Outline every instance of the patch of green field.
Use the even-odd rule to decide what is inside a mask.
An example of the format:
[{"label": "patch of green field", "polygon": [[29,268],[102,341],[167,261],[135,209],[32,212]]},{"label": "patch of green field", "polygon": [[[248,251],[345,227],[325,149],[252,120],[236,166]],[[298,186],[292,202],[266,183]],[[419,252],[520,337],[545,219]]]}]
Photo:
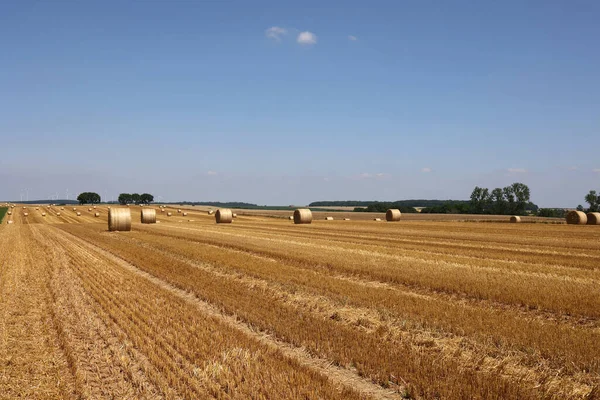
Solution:
[{"label": "patch of green field", "polygon": [[4,217],[8,210],[8,207],[0,207],[0,225],[2,222]]}]

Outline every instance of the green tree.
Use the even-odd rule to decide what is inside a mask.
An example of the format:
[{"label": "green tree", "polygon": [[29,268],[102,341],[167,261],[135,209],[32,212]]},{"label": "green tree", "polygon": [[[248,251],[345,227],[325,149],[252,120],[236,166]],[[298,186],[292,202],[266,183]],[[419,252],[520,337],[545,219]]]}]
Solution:
[{"label": "green tree", "polygon": [[133,201],[132,195],[127,193],[121,193],[118,197],[118,202],[122,205],[124,205],[132,203]]},{"label": "green tree", "polygon": [[592,190],[590,190],[590,192],[585,196],[585,200],[590,206],[588,210],[588,212],[596,212],[599,210],[600,206],[600,195],[598,195],[596,191]]},{"label": "green tree", "polygon": [[490,204],[490,198],[489,189],[476,186],[473,191],[470,197],[470,212],[477,214],[481,214],[487,212],[489,208]]},{"label": "green tree", "polygon": [[80,204],[96,204],[101,202],[101,198],[100,195],[94,192],[83,192],[78,195],[77,200],[78,200]]},{"label": "green tree", "polygon": [[503,214],[505,213],[507,201],[506,201],[502,188],[496,188],[492,190],[490,197],[491,201],[491,210],[493,214]]},{"label": "green tree", "polygon": [[576,209],[578,211],[584,211],[584,207],[582,205],[578,205]]},{"label": "green tree", "polygon": [[512,194],[513,194],[515,201],[513,208],[511,211],[515,214],[523,215],[527,212],[525,212],[530,202],[530,190],[528,186],[522,183],[516,182],[511,185]]},{"label": "green tree", "polygon": [[153,202],[154,200],[154,196],[148,193],[143,193],[140,197],[140,201],[146,205]]},{"label": "green tree", "polygon": [[140,203],[140,196],[138,193],[134,193],[130,195],[133,203],[138,204]]}]

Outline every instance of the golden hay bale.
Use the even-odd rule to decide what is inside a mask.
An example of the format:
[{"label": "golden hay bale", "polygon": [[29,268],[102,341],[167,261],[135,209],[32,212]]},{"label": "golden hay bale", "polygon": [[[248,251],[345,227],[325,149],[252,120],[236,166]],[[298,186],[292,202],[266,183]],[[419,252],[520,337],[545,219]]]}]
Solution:
[{"label": "golden hay bale", "polygon": [[235,213],[233,213],[232,216],[233,218],[237,218],[237,214]]},{"label": "golden hay bale", "polygon": [[11,224],[15,223],[11,220],[7,221],[7,224]]},{"label": "golden hay bale", "polygon": [[35,207],[35,210],[39,210],[39,207]]},{"label": "golden hay bale", "polygon": [[585,213],[580,211],[571,211],[567,213],[566,220],[567,224],[578,224],[582,225],[587,223],[587,217]]},{"label": "golden hay bale", "polygon": [[386,221],[391,222],[395,222],[400,221],[401,217],[401,213],[399,209],[388,209],[386,212]]},{"label": "golden hay bale", "polygon": [[187,212],[183,212],[182,215],[182,216],[186,216],[189,214]]},{"label": "golden hay bale", "polygon": [[27,214],[29,213],[25,212],[24,211],[23,216],[27,217],[29,215]]},{"label": "golden hay bale", "polygon": [[587,219],[587,224],[590,225],[600,225],[600,212],[591,212],[586,215]]},{"label": "golden hay bale", "polygon": [[106,208],[111,209],[111,207],[109,206]]},{"label": "golden hay bale", "polygon": [[310,224],[312,221],[312,213],[310,209],[296,209],[294,212],[293,219],[295,224]]},{"label": "golden hay bale", "polygon": [[181,213],[182,212],[180,208],[179,210],[178,208],[177,213]]},{"label": "golden hay bale", "polygon": [[350,221],[350,218],[344,218],[344,221]]},{"label": "golden hay bale", "polygon": [[167,214],[168,217],[171,217],[172,215],[171,211],[170,213],[169,211]]},{"label": "golden hay bale", "polygon": [[77,217],[78,216],[81,216],[81,212],[76,212]]},{"label": "golden hay bale", "polygon": [[520,223],[521,221],[521,220],[520,216],[511,216],[510,219],[510,223]]},{"label": "golden hay bale", "polygon": [[92,210],[92,208],[88,208],[88,211],[91,212]]},{"label": "golden hay bale", "polygon": [[58,212],[57,211],[56,216],[60,216],[61,214],[62,213]]},{"label": "golden hay bale", "polygon": [[233,214],[231,210],[229,209],[220,209],[215,213],[215,217],[216,223],[231,223],[233,219]]},{"label": "golden hay bale", "polygon": [[93,205],[93,209],[96,209],[98,207],[94,206]]},{"label": "golden hay bale", "polygon": [[98,212],[97,212],[93,215],[97,218],[98,217],[100,217],[100,213]]},{"label": "golden hay bale", "polygon": [[78,210],[74,207],[73,210],[74,211]]},{"label": "golden hay bale", "polygon": [[42,213],[41,216],[44,217],[46,216],[46,213]]},{"label": "golden hay bale", "polygon": [[194,222],[194,220],[188,220],[188,222]]},{"label": "golden hay bale", "polygon": [[12,215],[12,213],[13,212],[9,211],[8,210],[7,215]]},{"label": "golden hay bale", "polygon": [[381,221],[381,218],[374,218],[374,221]]},{"label": "golden hay bale", "polygon": [[156,209],[145,208],[140,211],[141,218],[141,222],[145,224],[151,224],[156,223]]},{"label": "golden hay bale", "polygon": [[215,212],[213,210],[209,210],[208,213],[210,215],[211,215]]},{"label": "golden hay bale", "polygon": [[289,216],[288,219],[290,220],[294,220],[294,217],[293,216]]},{"label": "golden hay bale", "polygon": [[329,221],[333,221],[334,219],[335,218],[328,216],[330,217],[325,217],[325,220]]},{"label": "golden hay bale", "polygon": [[64,207],[61,207],[60,210],[64,210]]},{"label": "golden hay bale", "polygon": [[27,207],[23,207],[23,210],[27,210]]},{"label": "golden hay bale", "polygon": [[108,217],[108,231],[131,231],[131,211],[127,208],[114,208],[109,210]]}]

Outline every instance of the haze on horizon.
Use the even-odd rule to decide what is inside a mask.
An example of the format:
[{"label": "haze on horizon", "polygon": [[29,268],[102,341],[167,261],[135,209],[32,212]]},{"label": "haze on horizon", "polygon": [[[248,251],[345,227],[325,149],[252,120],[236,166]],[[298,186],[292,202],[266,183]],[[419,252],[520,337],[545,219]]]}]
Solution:
[{"label": "haze on horizon", "polygon": [[590,190],[600,190],[600,45],[600,2],[535,1],[414,3],[392,1],[278,2],[116,2],[98,2],[6,2],[0,5],[0,200],[18,200],[27,191],[29,199],[65,198],[67,188],[71,199],[83,191],[96,191],[109,201],[122,192],[150,192],[163,201],[241,201],[272,205],[301,204],[322,200],[467,199],[475,185],[492,188],[520,181],[531,187],[532,201],[542,207],[576,207]]}]

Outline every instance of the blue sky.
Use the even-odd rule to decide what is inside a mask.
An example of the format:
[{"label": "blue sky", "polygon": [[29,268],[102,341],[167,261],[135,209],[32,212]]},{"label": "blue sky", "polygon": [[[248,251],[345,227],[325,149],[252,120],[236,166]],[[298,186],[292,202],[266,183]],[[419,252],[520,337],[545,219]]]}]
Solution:
[{"label": "blue sky", "polygon": [[390,200],[415,198],[466,199],[475,185],[493,188],[519,181],[530,185],[533,201],[542,206],[576,207],[591,188],[600,191],[600,1],[421,1],[309,1],[293,2],[271,1],[56,1],[0,2],[0,199],[16,199],[28,189],[29,199],[93,190],[110,199],[122,192],[151,192],[165,201],[190,200],[248,201],[263,204],[301,204],[318,200]]}]

